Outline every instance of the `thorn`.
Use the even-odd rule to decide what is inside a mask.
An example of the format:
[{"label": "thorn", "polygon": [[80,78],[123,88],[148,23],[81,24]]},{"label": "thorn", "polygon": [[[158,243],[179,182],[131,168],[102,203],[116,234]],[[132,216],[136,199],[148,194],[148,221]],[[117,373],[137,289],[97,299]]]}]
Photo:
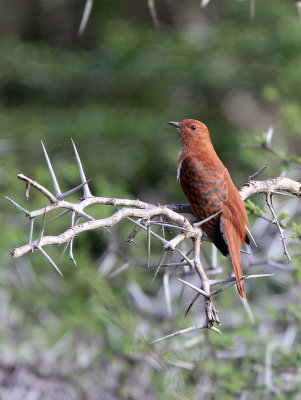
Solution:
[{"label": "thorn", "polygon": [[58,198],[59,200],[59,196],[63,195],[62,194],[57,181],[52,165],[48,155],[45,147],[42,141],[41,142],[44,154],[48,168],[50,173],[54,188],[57,200]]},{"label": "thorn", "polygon": [[85,8],[84,11],[80,25],[78,32],[78,36],[81,36],[85,30],[90,16],[93,4],[93,0],[86,0]]},{"label": "thorn", "polygon": [[69,258],[73,263],[76,267],[77,265],[73,252],[73,248],[74,238],[75,237],[71,238],[69,248]]},{"label": "thorn", "polygon": [[128,261],[125,261],[122,265],[115,270],[111,272],[108,276],[109,279],[113,279],[114,278],[124,271],[128,268],[129,268],[130,264]]},{"label": "thorn", "polygon": [[66,209],[57,216],[53,218],[50,222],[53,222],[65,215],[71,211],[70,209]]},{"label": "thorn", "polygon": [[210,0],[201,0],[200,6],[204,8],[209,4]]},{"label": "thorn", "polygon": [[150,264],[150,260],[151,244],[151,240],[150,229],[150,225],[148,225],[147,228],[147,267],[149,270]]},{"label": "thorn", "polygon": [[162,264],[163,264],[164,259],[167,253],[167,250],[165,250],[162,254],[158,264],[158,266],[156,270],[153,278],[151,282],[151,284],[153,283],[160,269]]},{"label": "thorn", "polygon": [[301,23],[301,1],[298,1],[295,3],[298,9],[299,20]]},{"label": "thorn", "polygon": [[[79,215],[84,218],[90,221],[94,221],[95,219],[89,215],[82,211],[76,211],[78,215]],[[109,230],[106,228],[105,228],[105,229]]]},{"label": "thorn", "polygon": [[201,293],[197,293],[189,305],[185,313],[185,317],[187,316],[190,310],[194,304],[197,299],[199,298],[200,294]]},{"label": "thorn", "polygon": [[245,250],[241,249],[240,248],[240,252],[246,254],[250,256],[252,256],[252,253],[249,252]]},{"label": "thorn", "polygon": [[154,225],[161,226],[163,228],[165,227],[172,228],[183,231],[190,232],[191,232],[191,230],[175,225],[164,223],[162,222],[152,221],[147,224],[149,225]]},{"label": "thorn", "polygon": [[85,186],[87,183],[91,181],[91,179],[89,179],[83,183],[80,184],[72,189],[71,189],[68,191],[62,194],[57,198],[60,200],[61,200],[74,193]]},{"label": "thorn", "polygon": [[[77,264],[73,255],[73,243],[74,237],[73,237],[65,244],[61,257],[62,258],[64,254],[68,247],[69,245],[69,259],[73,262],[76,267],[77,265]],[[79,218],[80,217],[76,217],[76,212],[74,211],[72,212],[71,223],[71,228],[76,224]]]},{"label": "thorn", "polygon": [[240,297],[241,301],[246,312],[248,316],[251,323],[254,324],[255,322],[254,316],[248,301],[247,300]]},{"label": "thorn", "polygon": [[292,197],[294,198],[295,196],[289,193],[280,192],[276,191],[271,191],[272,194],[280,195],[285,196]]},{"label": "thorn", "polygon": [[22,207],[17,203],[8,197],[6,196],[4,197],[8,200],[14,205],[21,211],[26,215],[28,215],[31,213]]},{"label": "thorn", "polygon": [[239,282],[245,279],[248,275],[245,277],[244,275],[242,278],[235,280],[234,280],[231,282],[223,286],[218,289],[214,290],[216,291],[211,292],[211,296],[213,296],[233,286]]},{"label": "thorn", "polygon": [[245,226],[245,230],[246,228],[247,233],[250,237],[252,241],[255,246],[256,248],[257,246],[257,245],[254,238],[253,237],[250,230],[246,224]]},{"label": "thorn", "polygon": [[182,278],[177,278],[178,280],[188,286],[196,291],[200,294],[204,296],[206,298],[207,298],[211,295],[209,294],[208,294],[204,291],[201,289],[190,283],[181,279]]},{"label": "thorn", "polygon": [[31,186],[30,182],[26,182],[26,186],[25,195],[27,200],[31,199],[30,198],[30,188]]},{"label": "thorn", "polygon": [[230,282],[230,283],[219,288],[212,292],[211,291],[211,296],[213,296],[227,289],[236,284],[242,280],[253,279],[251,278],[268,277],[275,275],[273,274],[253,274],[249,275],[245,275],[241,278],[237,280],[233,277],[227,278],[223,280],[217,280],[212,282],[211,280],[210,285],[214,285],[223,283],[231,281]]},{"label": "thorn", "polygon": [[211,268],[213,269],[217,268],[217,250],[216,246],[212,243],[211,248]]},{"label": "thorn", "polygon": [[196,268],[195,267],[194,263],[180,250],[177,248],[175,248],[175,252],[176,250],[183,258],[192,269]]},{"label": "thorn", "polygon": [[74,139],[71,139],[74,150],[75,156],[76,161],[79,169],[80,177],[81,181],[84,186],[83,185],[84,198],[93,197],[91,193],[87,182],[88,182],[85,175],[80,158],[75,144],[73,140]]},{"label": "thorn", "polygon": [[221,213],[222,213],[223,209],[220,210],[214,214],[207,218],[199,222],[192,224],[197,227],[198,227],[202,225],[215,217]]},{"label": "thorn", "polygon": [[[152,235],[161,241],[164,245],[168,244],[168,242],[160,236],[150,230],[150,234]],[[143,229],[143,230],[147,230],[147,228],[143,225],[133,219],[129,217],[125,217],[136,225]],[[131,238],[130,240],[127,241],[131,242]]]},{"label": "thorn", "polygon": [[67,249],[71,239],[70,240],[66,242],[64,248],[60,257],[60,261],[62,259]]},{"label": "thorn", "polygon": [[150,343],[155,343],[160,341],[163,340],[171,338],[178,335],[185,334],[191,332],[195,330],[202,329],[210,329],[220,334],[222,333],[216,328],[214,327],[208,327],[208,325],[206,322],[205,324],[199,325],[195,325],[188,328],[183,329],[170,334],[155,340]]},{"label": "thorn", "polygon": [[153,23],[155,28],[159,28],[159,21],[155,5],[155,0],[147,0],[147,2],[152,19]]},{"label": "thorn", "polygon": [[274,131],[274,127],[272,126],[270,126],[267,132],[266,139],[266,144],[269,145],[270,145],[273,135]]},{"label": "thorn", "polygon": [[209,329],[218,333],[221,335],[222,335],[221,331],[217,328],[214,326],[208,326],[208,330]]},{"label": "thorn", "polygon": [[39,247],[42,238],[44,234],[45,227],[46,217],[46,207],[45,205],[44,210],[42,224],[38,240],[37,242]]},{"label": "thorn", "polygon": [[32,241],[33,231],[34,223],[34,219],[32,219],[34,218],[30,219],[30,223],[29,238],[29,243],[33,242]]},{"label": "thorn", "polygon": [[50,257],[43,249],[43,248],[38,245],[40,244],[36,245],[35,244],[35,248],[41,252],[52,265],[63,278],[63,275],[60,270],[56,265],[52,259]]},{"label": "thorn", "polygon": [[166,302],[167,312],[168,316],[170,317],[172,313],[171,302],[170,282],[169,277],[169,273],[165,272],[163,278],[163,282],[165,298]]}]

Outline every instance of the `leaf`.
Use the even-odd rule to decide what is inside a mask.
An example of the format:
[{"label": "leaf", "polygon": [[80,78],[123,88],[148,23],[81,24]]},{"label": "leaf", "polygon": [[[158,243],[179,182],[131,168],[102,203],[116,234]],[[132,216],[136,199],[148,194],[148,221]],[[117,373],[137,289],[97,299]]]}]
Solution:
[{"label": "leaf", "polygon": [[247,210],[257,215],[263,215],[264,213],[264,211],[258,206],[249,199],[248,198],[245,202],[245,206]]}]

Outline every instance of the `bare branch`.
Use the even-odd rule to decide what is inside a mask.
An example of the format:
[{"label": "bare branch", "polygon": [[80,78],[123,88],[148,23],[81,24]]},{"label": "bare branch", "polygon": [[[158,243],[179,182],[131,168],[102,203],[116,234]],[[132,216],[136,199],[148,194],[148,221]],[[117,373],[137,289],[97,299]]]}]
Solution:
[{"label": "bare branch", "polygon": [[273,207],[272,198],[272,197],[271,193],[267,193],[266,196],[266,200],[269,208],[274,219],[274,221],[279,231],[283,247],[284,251],[284,253],[287,257],[289,263],[292,263],[292,260],[288,252],[287,246],[286,246],[284,234],[284,230],[280,225],[279,221]]},{"label": "bare branch", "polygon": [[[11,253],[14,258],[39,250],[44,256],[61,275],[61,271],[45,251],[43,246],[66,244],[65,251],[69,246],[69,258],[76,264],[73,252],[73,242],[75,237],[83,232],[101,228],[107,229],[114,226],[127,219],[134,223],[135,227],[129,236],[127,241],[132,241],[136,235],[141,229],[147,232],[147,268],[150,264],[151,235],[163,243],[163,252],[157,265],[153,281],[162,267],[173,268],[182,266],[187,273],[187,266],[191,266],[190,273],[197,272],[201,282],[200,288],[182,279],[178,279],[183,283],[198,292],[188,307],[187,313],[200,295],[204,296],[205,302],[206,323],[175,332],[156,341],[161,340],[198,329],[208,328],[220,333],[213,325],[220,324],[217,311],[212,303],[212,297],[240,281],[233,278],[229,278],[217,280],[209,280],[210,274],[219,273],[220,269],[216,268],[208,271],[203,270],[200,253],[201,240],[210,240],[202,232],[201,226],[222,212],[221,210],[202,221],[192,224],[182,214],[187,213],[192,214],[190,206],[186,204],[175,204],[163,205],[146,203],[139,200],[100,197],[96,197],[91,194],[79,155],[73,140],[72,142],[81,182],[82,183],[65,193],[61,192],[56,176],[45,148],[42,143],[44,153],[53,184],[55,194],[37,182],[21,174],[17,177],[26,182],[26,196],[29,197],[29,188],[34,188],[43,194],[50,203],[43,208],[31,211],[27,210],[9,198],[7,199],[30,219],[30,227],[29,244],[13,249]],[[267,201],[276,224],[280,233],[285,253],[291,262],[285,243],[282,227],[273,208],[272,199],[273,194],[301,196],[301,184],[288,178],[280,177],[259,182],[253,179],[267,167],[263,167],[249,178],[245,185],[240,190],[240,194],[243,200],[256,193],[264,193],[267,197]],[[44,236],[44,232],[47,214],[58,209],[60,213],[54,220],[66,214],[71,211],[71,227],[57,236]],[[96,219],[86,213],[86,208],[93,205],[114,206],[118,208],[108,218]],[[171,313],[170,275],[171,271],[165,269],[163,280],[168,313]],[[42,226],[38,240],[32,241],[34,219],[43,215]],[[180,262],[162,264],[168,251],[177,251],[182,257]],[[156,233],[150,227],[160,226],[163,230],[168,228],[180,231],[169,240],[165,239],[164,232]],[[178,248],[179,244],[187,239],[192,239],[193,245],[193,254],[190,260],[190,251],[186,254]],[[79,190],[83,189],[83,197],[75,202],[65,201],[65,197]],[[128,261],[110,275],[115,276],[129,266]],[[265,146],[269,146],[272,136],[272,131],[268,131]],[[270,274],[262,275],[246,275],[242,279],[254,278],[261,276],[270,276]],[[212,291],[212,285],[225,284],[224,286]],[[78,223],[81,217],[85,218],[84,223]],[[216,266],[216,256],[212,263]]]},{"label": "bare branch", "polygon": [[263,171],[267,168],[267,165],[264,165],[264,166],[260,168],[260,169],[250,176],[249,176],[247,181],[248,183],[253,180],[254,180],[255,176],[256,177]]},{"label": "bare branch", "polygon": [[297,196],[301,196],[301,184],[298,182],[288,178],[284,177],[279,177],[272,179],[268,179],[264,181],[257,181],[251,180],[253,181],[248,182],[239,189],[240,194],[243,200],[245,200],[249,197],[254,194],[265,193],[270,193],[273,191],[282,191],[290,193]]},{"label": "bare branch", "polygon": [[[29,182],[31,186],[34,187],[47,197],[51,203],[55,203],[57,202],[57,198],[49,191],[46,188],[35,181],[29,178],[22,174],[18,174],[17,178],[26,182],[27,185]],[[43,212],[42,212],[38,215],[42,215]]]}]

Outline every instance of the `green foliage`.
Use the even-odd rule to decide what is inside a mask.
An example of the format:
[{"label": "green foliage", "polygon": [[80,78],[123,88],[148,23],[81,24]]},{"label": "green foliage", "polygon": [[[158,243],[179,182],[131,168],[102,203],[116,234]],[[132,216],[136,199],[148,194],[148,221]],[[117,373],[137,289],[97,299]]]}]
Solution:
[{"label": "green foliage", "polygon": [[263,210],[251,200],[249,199],[247,199],[244,203],[247,210],[248,211],[258,216],[260,216],[264,214],[266,212]]},{"label": "green foliage", "polygon": [[301,225],[297,224],[296,222],[292,222],[291,227],[295,232],[296,230],[296,233],[290,234],[290,237],[294,238],[301,239]]}]

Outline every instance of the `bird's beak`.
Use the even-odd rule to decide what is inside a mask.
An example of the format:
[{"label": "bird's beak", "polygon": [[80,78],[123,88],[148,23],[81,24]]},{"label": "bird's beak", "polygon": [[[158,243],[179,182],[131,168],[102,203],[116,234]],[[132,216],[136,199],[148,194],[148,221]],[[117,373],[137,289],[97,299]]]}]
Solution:
[{"label": "bird's beak", "polygon": [[174,126],[179,129],[183,128],[182,127],[182,124],[180,122],[176,122],[173,121],[169,122],[168,123],[168,124]]}]

